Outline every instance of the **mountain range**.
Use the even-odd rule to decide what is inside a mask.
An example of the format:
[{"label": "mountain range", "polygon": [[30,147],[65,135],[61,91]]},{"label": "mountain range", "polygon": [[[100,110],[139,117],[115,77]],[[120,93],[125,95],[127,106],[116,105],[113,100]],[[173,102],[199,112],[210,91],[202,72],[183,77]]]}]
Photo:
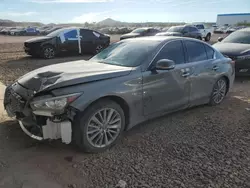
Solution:
[{"label": "mountain range", "polygon": [[[66,23],[56,24],[52,23],[46,25],[52,25],[69,26],[76,26],[83,27],[81,26],[90,27],[122,27],[122,26],[126,27],[130,26],[133,27],[137,27],[156,26],[160,26],[165,27],[175,25],[185,24],[184,22],[180,23],[172,22],[155,22],[137,23],[123,22],[111,19],[112,18],[108,18],[106,19],[96,23],[86,23],[82,24],[78,23],[71,23],[73,24]],[[17,22],[10,20],[4,19],[0,19],[0,27],[3,26],[7,27],[24,26],[22,27],[31,26],[43,26],[47,24],[45,24],[38,22]]]}]

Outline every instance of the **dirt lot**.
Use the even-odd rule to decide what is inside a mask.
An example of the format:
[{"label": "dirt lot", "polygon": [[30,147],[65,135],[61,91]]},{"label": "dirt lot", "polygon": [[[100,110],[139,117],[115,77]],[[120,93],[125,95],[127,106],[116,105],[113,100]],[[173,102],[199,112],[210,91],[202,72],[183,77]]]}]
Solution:
[{"label": "dirt lot", "polygon": [[[62,145],[59,141],[37,143],[25,135],[20,129],[16,121],[12,120],[0,120],[0,188],[55,188],[59,187],[68,188],[80,187],[85,188],[114,188],[119,183],[126,182],[128,188],[141,187],[145,188],[170,187],[246,187],[250,187],[250,112],[245,109],[249,107],[250,89],[250,79],[237,78],[234,87],[222,105],[214,107],[203,106],[168,115],[139,125],[127,132],[118,144],[107,152],[99,154],[85,154],[75,150],[73,146]],[[0,53],[0,81],[6,83],[14,80],[25,73],[36,68],[51,64],[81,59],[88,59],[88,56],[63,57],[50,60],[33,59],[25,55],[22,51],[17,52],[20,44],[0,44],[0,50],[13,53]]]}]

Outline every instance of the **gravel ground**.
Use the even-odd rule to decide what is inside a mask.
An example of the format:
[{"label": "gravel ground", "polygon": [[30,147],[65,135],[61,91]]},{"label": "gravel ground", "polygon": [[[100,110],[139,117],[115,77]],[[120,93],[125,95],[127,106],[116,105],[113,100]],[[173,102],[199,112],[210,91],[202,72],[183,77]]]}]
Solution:
[{"label": "gravel ground", "polygon": [[118,144],[110,150],[100,154],[86,154],[76,151],[74,147],[64,145],[58,142],[50,142],[38,143],[24,135],[15,121],[0,122],[0,187],[9,188],[18,188],[23,186],[39,184],[39,187],[51,187],[114,188],[120,180],[125,181],[128,187],[226,187],[250,187],[250,140],[249,113],[246,109],[249,105],[245,101],[235,98],[234,96],[250,97],[250,88],[249,79],[242,82],[238,79],[233,90],[222,105],[214,107],[203,106],[168,115],[139,125],[127,132]]},{"label": "gravel ground", "polygon": [[[116,146],[110,150],[100,154],[85,154],[78,151],[71,145],[64,145],[57,141],[39,143],[26,136],[20,129],[16,121],[0,119],[0,188],[47,188],[79,188],[106,188],[125,187],[131,188],[138,187],[149,188],[168,187],[235,187],[246,188],[250,187],[250,120],[249,112],[245,109],[249,107],[250,89],[250,79],[236,79],[235,86],[221,106],[211,107],[205,105],[175,113],[143,123],[128,131]],[[88,59],[88,56],[64,57],[48,60],[34,59],[27,57],[20,52],[0,58],[0,81],[7,83],[29,71],[46,65],[80,59]]]}]

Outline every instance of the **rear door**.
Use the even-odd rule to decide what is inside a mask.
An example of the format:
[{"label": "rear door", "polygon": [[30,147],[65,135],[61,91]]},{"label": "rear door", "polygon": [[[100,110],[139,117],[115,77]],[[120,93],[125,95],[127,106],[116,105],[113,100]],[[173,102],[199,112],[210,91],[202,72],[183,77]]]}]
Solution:
[{"label": "rear door", "polygon": [[143,94],[144,114],[146,116],[151,114],[171,111],[184,108],[187,106],[189,97],[190,88],[190,84],[187,73],[188,68],[189,64],[185,64],[185,59],[182,41],[180,40],[176,40],[168,43],[164,46],[154,60],[151,66],[154,66],[157,61],[161,59],[168,59],[173,60],[176,64],[174,69],[170,70],[148,70],[143,73]]},{"label": "rear door", "polygon": [[190,71],[191,92],[190,93],[190,104],[191,106],[201,104],[207,101],[209,98],[211,94],[213,88],[215,76],[216,72],[213,71],[213,66],[214,60],[212,57],[210,60],[211,54],[208,59],[208,56],[206,50],[206,45],[201,42],[199,42],[188,40],[184,40],[184,44],[186,49],[187,59],[189,65]]},{"label": "rear door", "polygon": [[81,48],[83,53],[91,53],[95,52],[97,46],[101,44],[102,42],[99,37],[100,37],[100,34],[91,30],[86,29],[82,29],[80,30],[81,40]]}]

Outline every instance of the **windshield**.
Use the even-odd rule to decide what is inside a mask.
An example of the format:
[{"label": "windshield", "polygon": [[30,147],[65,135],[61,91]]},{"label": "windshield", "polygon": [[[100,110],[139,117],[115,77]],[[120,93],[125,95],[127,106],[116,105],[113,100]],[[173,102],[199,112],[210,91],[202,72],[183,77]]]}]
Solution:
[{"label": "windshield", "polygon": [[182,26],[172,26],[174,27],[170,27],[167,32],[181,32],[182,31],[184,27]]},{"label": "windshield", "polygon": [[103,63],[121,66],[130,67],[135,67],[140,65],[143,60],[151,56],[154,51],[158,45],[159,45],[160,41],[154,41],[150,40],[152,41],[123,41],[116,43],[111,44],[111,45],[89,60],[99,61],[97,62]]},{"label": "windshield", "polygon": [[235,43],[250,44],[250,32],[244,31],[236,31],[232,33],[223,40],[222,42],[229,43]]},{"label": "windshield", "polygon": [[145,32],[145,29],[139,28],[134,30],[133,29],[132,33],[141,33]]}]

